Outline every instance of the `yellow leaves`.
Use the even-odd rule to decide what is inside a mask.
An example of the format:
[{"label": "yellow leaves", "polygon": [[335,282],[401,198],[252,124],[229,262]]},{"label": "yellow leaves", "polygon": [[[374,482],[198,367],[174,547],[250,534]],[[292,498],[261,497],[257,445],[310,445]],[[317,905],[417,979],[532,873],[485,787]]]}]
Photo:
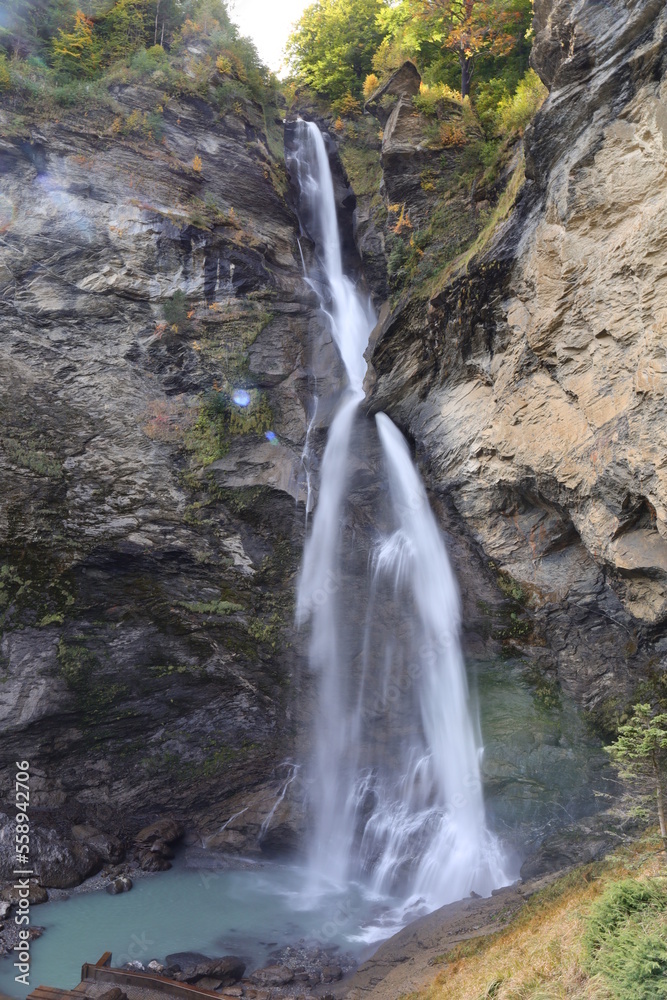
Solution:
[{"label": "yellow leaves", "polygon": [[6,57],[3,53],[0,57],[0,92],[9,90],[11,85],[11,78]]},{"label": "yellow leaves", "polygon": [[420,258],[424,256],[424,250],[416,244],[416,243],[413,235],[410,239],[409,244],[410,247]]},{"label": "yellow leaves", "polygon": [[398,218],[392,228],[392,232],[396,235],[399,235],[406,231],[412,230],[413,226],[410,220],[408,211],[406,210],[405,204],[390,206],[389,211],[393,214],[398,214]]},{"label": "yellow leaves", "polygon": [[76,13],[73,30],[69,33],[59,29],[57,37],[53,39],[52,44],[54,63],[57,69],[64,70],[75,75],[92,75],[99,63],[99,54],[93,38],[93,21],[80,10]]},{"label": "yellow leaves", "polygon": [[358,100],[348,91],[344,96],[334,103],[333,107],[340,118],[353,117],[361,114],[361,106]]},{"label": "yellow leaves", "polygon": [[467,141],[465,127],[461,121],[450,121],[442,124],[439,131],[440,140],[443,146],[448,146],[459,147],[465,145]]},{"label": "yellow leaves", "polygon": [[336,132],[340,133],[345,129],[345,124],[342,118],[338,116],[335,121],[333,127]]},{"label": "yellow leaves", "polygon": [[192,170],[196,173],[201,173],[203,164],[201,159],[197,153],[194,158],[191,165]]},{"label": "yellow leaves", "polygon": [[231,75],[232,69],[232,65],[230,59],[223,55],[219,55],[216,60],[216,68],[218,72],[222,75]]},{"label": "yellow leaves", "polygon": [[368,100],[370,97],[379,86],[379,79],[375,73],[371,73],[366,76],[363,86],[363,91],[365,99]]}]

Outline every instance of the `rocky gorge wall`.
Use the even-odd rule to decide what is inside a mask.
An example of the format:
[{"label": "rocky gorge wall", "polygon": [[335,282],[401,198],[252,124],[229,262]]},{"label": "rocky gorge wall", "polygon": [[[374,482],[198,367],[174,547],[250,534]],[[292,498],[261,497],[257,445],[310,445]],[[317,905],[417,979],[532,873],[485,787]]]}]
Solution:
[{"label": "rocky gorge wall", "polygon": [[[623,703],[641,678],[662,675],[667,644],[667,517],[664,467],[665,321],[665,160],[667,113],[664,46],[667,12],[664,0],[535,3],[536,38],[531,61],[551,92],[525,136],[525,177],[511,211],[469,263],[453,264],[427,300],[406,291],[384,316],[371,348],[370,408],[386,410],[412,438],[433,490],[447,497],[486,563],[521,606],[528,625],[511,637],[515,650],[558,678],[584,705],[603,711]],[[384,184],[392,186],[388,168],[404,178],[423,169],[424,149],[415,138],[401,143],[401,114],[415,127],[414,111],[396,107],[383,139]],[[417,211],[423,211],[424,185],[412,184]],[[518,150],[513,175],[520,181],[523,152]],[[410,188],[401,188],[409,210]]]},{"label": "rocky gorge wall", "polygon": [[[0,609],[2,620],[0,715],[3,788],[9,788],[15,760],[31,760],[34,806],[45,821],[92,822],[117,832],[168,810],[209,836],[235,811],[235,794],[243,792],[244,817],[226,830],[226,847],[254,845],[287,775],[295,728],[291,684],[301,656],[293,627],[292,596],[303,536],[305,489],[301,460],[314,388],[324,397],[336,387],[339,361],[317,318],[314,296],[304,282],[299,232],[282,155],[282,122],[249,100],[223,112],[207,97],[168,94],[152,85],[112,87],[107,104],[19,116],[9,100],[0,112],[2,195],[0,358],[2,425],[0,433]],[[288,845],[293,832],[279,809],[262,835],[265,851]],[[234,389],[248,392],[249,405],[229,405]]]},{"label": "rocky gorge wall", "polygon": [[[207,95],[168,94],[154,85],[115,85],[106,104],[20,117],[10,105],[0,109],[0,381],[0,458],[1,768],[8,777],[17,758],[33,761],[35,804],[44,823],[93,824],[131,839],[142,822],[170,810],[215,847],[275,851],[296,846],[300,824],[298,796],[284,796],[310,707],[303,679],[301,638],[293,628],[293,592],[303,542],[306,489],[302,460],[315,395],[321,400],[310,436],[315,473],[342,370],[302,271],[311,251],[300,235],[282,154],[283,122],[250,101],[222,111]],[[391,297],[391,232],[402,224],[394,206],[403,204],[416,230],[434,218],[433,178],[457,180],[462,156],[432,151],[413,103],[420,82],[409,69],[396,81],[362,158],[358,203],[338,166],[335,175],[348,264],[358,274],[360,260],[349,236],[355,203],[357,249],[381,314],[369,351],[368,410],[385,410],[412,439],[461,584],[466,652],[481,658],[502,652],[534,664],[539,681],[556,679],[583,704],[601,711],[623,703],[640,678],[662,674],[667,570],[664,477],[663,265],[665,104],[664,61],[665,2],[536,2],[534,61],[551,94],[520,145],[510,150],[498,189],[452,190],[437,238],[453,259],[436,288],[410,287]],[[503,184],[514,205],[470,260],[456,256],[478,238]],[[365,498],[373,485],[372,471],[356,485],[357,519],[344,530],[374,532]],[[234,389],[248,392],[248,405],[228,405]]]}]

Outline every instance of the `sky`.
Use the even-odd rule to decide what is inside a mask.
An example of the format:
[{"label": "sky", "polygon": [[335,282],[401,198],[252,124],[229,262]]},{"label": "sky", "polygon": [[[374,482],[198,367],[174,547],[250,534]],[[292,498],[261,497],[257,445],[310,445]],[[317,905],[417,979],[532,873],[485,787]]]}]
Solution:
[{"label": "sky", "polygon": [[244,35],[251,37],[263,62],[276,72],[280,71],[283,60],[283,50],[292,27],[312,0],[234,0],[230,5],[230,12],[233,20],[239,27]]}]

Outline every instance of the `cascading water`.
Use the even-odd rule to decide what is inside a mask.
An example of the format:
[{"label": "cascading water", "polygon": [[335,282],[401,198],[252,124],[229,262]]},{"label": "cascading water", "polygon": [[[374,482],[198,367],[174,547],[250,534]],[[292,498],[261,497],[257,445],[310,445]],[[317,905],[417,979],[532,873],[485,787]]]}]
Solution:
[{"label": "cascading water", "polygon": [[[315,245],[321,273],[311,279],[346,371],[348,385],[330,428],[321,467],[318,502],[305,548],[297,595],[297,622],[312,622],[308,662],[318,677],[319,696],[309,797],[313,823],[310,851],[311,891],[361,878],[377,892],[433,907],[477,891],[483,895],[506,881],[500,849],[486,828],[477,739],[469,707],[466,675],[458,638],[460,613],[457,589],[441,535],[404,438],[384,413],[375,417],[388,489],[380,492],[389,499],[388,530],[374,540],[368,554],[369,576],[365,609],[344,583],[348,554],[342,529],[366,367],[364,355],[376,315],[344,272],[331,171],[323,137],[314,122],[297,121],[290,167],[299,191],[301,221]],[[360,619],[357,648],[346,633],[351,614]]]}]

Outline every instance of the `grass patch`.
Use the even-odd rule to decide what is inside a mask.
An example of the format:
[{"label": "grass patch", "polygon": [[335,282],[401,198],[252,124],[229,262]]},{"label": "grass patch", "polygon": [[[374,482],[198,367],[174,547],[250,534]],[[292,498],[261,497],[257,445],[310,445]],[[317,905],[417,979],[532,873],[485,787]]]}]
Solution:
[{"label": "grass patch", "polygon": [[428,989],[413,996],[417,1000],[480,1000],[486,997],[506,1000],[656,1000],[667,997],[667,878],[653,839],[649,838],[601,863],[579,867],[530,899],[507,928],[490,936],[458,946],[441,957],[445,967]]}]

